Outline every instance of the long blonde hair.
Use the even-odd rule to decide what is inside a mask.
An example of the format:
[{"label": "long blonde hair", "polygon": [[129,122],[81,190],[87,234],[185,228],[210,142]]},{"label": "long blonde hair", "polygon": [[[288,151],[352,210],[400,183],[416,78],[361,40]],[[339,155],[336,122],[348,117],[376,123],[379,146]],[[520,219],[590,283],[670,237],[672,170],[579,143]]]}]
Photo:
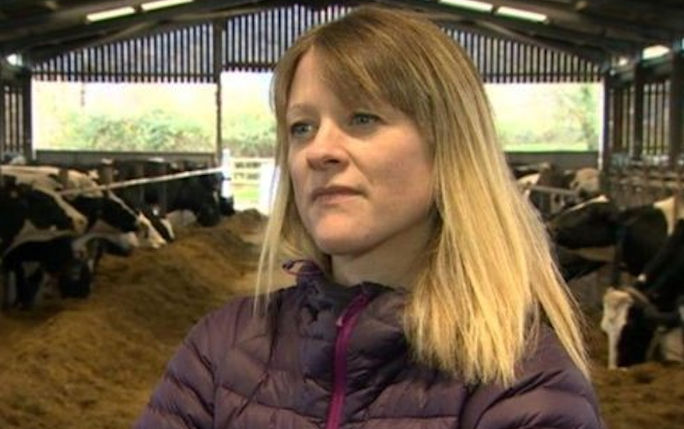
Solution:
[{"label": "long blonde hair", "polygon": [[311,259],[330,272],[330,258],[318,250],[303,225],[296,210],[286,161],[288,146],[285,116],[291,82],[300,58],[314,46],[326,80],[343,100],[362,98],[387,102],[413,119],[428,143],[434,158],[435,207],[440,219],[428,253],[428,262],[411,291],[405,310],[405,332],[417,359],[426,364],[463,377],[468,383],[499,382],[506,385],[514,381],[516,365],[537,337],[543,311],[572,360],[588,376],[586,358],[574,304],[553,262],[546,233],[536,214],[515,186],[496,138],[490,107],[480,78],[464,50],[428,20],[412,13],[372,7],[361,7],[339,20],[316,28],[302,36],[283,56],[276,67],[272,90],[277,124],[277,148],[276,163],[279,167],[278,190],[267,228],[261,256],[257,292],[272,291],[272,274],[283,251],[289,256]]}]

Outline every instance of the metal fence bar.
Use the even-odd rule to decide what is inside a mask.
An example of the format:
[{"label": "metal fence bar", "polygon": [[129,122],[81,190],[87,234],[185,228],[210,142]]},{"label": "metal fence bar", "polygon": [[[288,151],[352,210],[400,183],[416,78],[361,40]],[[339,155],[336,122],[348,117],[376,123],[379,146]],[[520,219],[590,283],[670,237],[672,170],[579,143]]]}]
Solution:
[{"label": "metal fence bar", "polygon": [[74,188],[58,191],[57,193],[61,195],[77,195],[83,193],[98,191],[103,191],[134,186],[182,179],[192,177],[212,174],[224,171],[223,167],[215,167],[207,169],[196,170],[155,177],[138,179],[134,179],[97,186],[85,188]]}]

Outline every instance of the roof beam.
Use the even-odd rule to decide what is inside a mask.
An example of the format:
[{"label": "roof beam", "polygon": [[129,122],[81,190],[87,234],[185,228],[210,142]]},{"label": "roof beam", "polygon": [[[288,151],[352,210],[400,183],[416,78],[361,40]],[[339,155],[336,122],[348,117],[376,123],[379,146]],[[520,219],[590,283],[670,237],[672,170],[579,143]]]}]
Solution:
[{"label": "roof beam", "polygon": [[[183,15],[175,18],[171,21],[167,21],[164,25],[158,22],[145,22],[128,27],[125,29],[101,38],[90,39],[86,40],[78,40],[47,47],[34,49],[28,52],[27,57],[34,63],[39,63],[66,52],[77,50],[85,49],[118,41],[130,39],[144,35],[150,35],[174,30],[180,28],[186,27],[194,22],[203,22],[215,19],[225,19],[235,16],[258,12],[264,7],[250,6],[233,8],[226,11],[222,11]],[[276,2],[284,5],[291,4],[284,0]]]},{"label": "roof beam", "polygon": [[0,52],[19,52],[45,45],[52,45],[62,42],[106,34],[119,31],[131,26],[151,21],[162,22],[172,20],[177,16],[222,8],[238,7],[248,5],[254,6],[258,4],[269,3],[265,1],[245,0],[202,0],[204,1],[184,4],[173,7],[135,14],[109,20],[95,22],[86,24],[76,27],[62,28],[51,31],[37,30],[26,36],[12,39],[4,43],[0,39]]},{"label": "roof beam", "polygon": [[432,16],[431,18],[438,24],[445,27],[464,31],[477,33],[496,38],[505,38],[547,49],[564,52],[584,59],[599,65],[604,64],[609,58],[609,54],[605,51],[590,46],[580,47],[567,43],[530,37],[525,35],[498,25],[489,23],[469,23],[460,21],[447,17]]},{"label": "roof beam", "polygon": [[638,43],[647,44],[659,41],[671,40],[674,36],[674,32],[670,29],[664,29],[659,26],[647,27],[605,16],[597,16],[580,12],[570,7],[558,4],[551,6],[551,3],[545,0],[483,0],[497,7],[507,6],[544,14],[550,18],[550,25],[565,28],[569,28],[599,37],[607,37],[631,41]]},{"label": "roof beam", "polygon": [[617,10],[628,10],[642,17],[647,16],[653,16],[658,18],[654,21],[649,19],[648,22],[658,27],[665,26],[670,27],[673,31],[680,34],[684,33],[683,29],[684,17],[684,9],[673,7],[657,2],[648,2],[629,0],[574,0],[574,9],[579,12],[584,13],[589,13],[595,15],[601,15],[601,8],[613,6]]},{"label": "roof beam", "polygon": [[[684,18],[675,25],[668,29],[664,29],[660,26],[646,27],[635,24],[631,22],[607,16],[598,16],[592,13],[588,14],[583,11],[587,8],[577,8],[577,0],[574,7],[563,4],[553,3],[546,0],[483,0],[497,7],[506,6],[543,14],[548,16],[554,24],[565,26],[572,25],[573,29],[581,26],[583,31],[591,32],[597,35],[603,33],[607,30],[619,38],[632,39],[637,35],[653,40],[668,40],[672,38],[676,29],[681,28]],[[651,12],[659,6],[647,6]],[[624,5],[624,2],[620,1],[620,5]]]},{"label": "roof beam", "polygon": [[38,30],[43,31],[75,24],[86,24],[86,16],[90,13],[131,6],[138,6],[144,0],[120,0],[114,1],[110,0],[105,2],[91,3],[74,7],[65,7],[62,9],[58,9],[53,12],[30,17],[23,19],[14,19],[10,21],[0,22],[0,41],[20,35],[21,36],[29,34]]},{"label": "roof beam", "polygon": [[396,6],[400,4],[428,12],[437,13],[445,16],[449,16],[454,20],[460,20],[466,22],[472,22],[482,25],[487,22],[502,28],[509,28],[516,32],[518,36],[541,37],[547,40],[557,40],[561,45],[571,40],[580,50],[583,46],[594,47],[609,52],[620,54],[630,53],[638,49],[642,45],[605,36],[601,36],[547,24],[531,22],[485,13],[480,13],[433,2],[418,2],[410,0],[379,0],[378,2]]},{"label": "roof beam", "polygon": [[33,64],[39,63],[66,52],[75,50],[84,49],[125,39],[128,39],[136,37],[147,32],[157,24],[156,22],[149,22],[135,25],[102,38],[97,38],[85,40],[79,40],[75,42],[68,43],[35,50],[28,53],[27,58]]}]

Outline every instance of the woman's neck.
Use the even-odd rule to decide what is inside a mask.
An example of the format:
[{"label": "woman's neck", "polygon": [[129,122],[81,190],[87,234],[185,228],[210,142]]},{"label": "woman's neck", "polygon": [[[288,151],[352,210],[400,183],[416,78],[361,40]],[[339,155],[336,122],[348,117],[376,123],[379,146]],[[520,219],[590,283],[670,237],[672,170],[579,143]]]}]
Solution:
[{"label": "woman's neck", "polygon": [[417,225],[411,230],[390,238],[379,245],[361,254],[349,255],[331,255],[331,265],[334,282],[344,286],[350,286],[365,282],[372,282],[395,288],[411,288],[427,260],[428,243],[433,232],[432,222],[426,222]]}]

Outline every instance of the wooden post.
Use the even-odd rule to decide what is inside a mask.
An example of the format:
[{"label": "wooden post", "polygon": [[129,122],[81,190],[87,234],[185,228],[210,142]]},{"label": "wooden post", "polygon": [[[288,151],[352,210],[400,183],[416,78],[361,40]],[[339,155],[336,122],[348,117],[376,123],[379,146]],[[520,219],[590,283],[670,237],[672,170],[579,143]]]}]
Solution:
[{"label": "wooden post", "polygon": [[222,95],[221,74],[223,67],[222,60],[224,49],[222,42],[224,31],[224,21],[213,21],[213,76],[216,87],[216,132],[215,165],[220,164],[222,153]]},{"label": "wooden post", "polygon": [[677,166],[684,143],[684,52],[681,48],[677,50],[673,50],[672,71],[670,78],[670,83],[669,116],[668,120],[669,124],[669,165],[673,167]]},{"label": "wooden post", "polygon": [[114,171],[112,163],[100,163],[98,170],[101,185],[107,185],[113,182],[113,175]]},{"label": "wooden post", "polygon": [[[5,121],[6,97],[6,85],[4,81],[0,81],[0,164],[4,163],[4,155],[6,143],[5,142],[5,135],[6,125]],[[2,67],[0,62],[0,72]],[[0,172],[0,179],[2,175]]]},{"label": "wooden post", "polygon": [[64,167],[60,167],[59,170],[58,175],[58,179],[63,188],[63,189],[67,189],[71,186],[69,186],[68,173],[68,169]]},{"label": "wooden post", "polygon": [[640,160],[642,157],[643,148],[644,122],[644,73],[642,61],[640,59],[635,66],[634,79],[634,83],[635,95],[633,101],[634,116],[633,141],[634,146],[631,155],[631,160]]},{"label": "wooden post", "polygon": [[[167,182],[161,182],[150,185],[157,195],[156,202],[158,206],[160,216],[164,216],[167,212]],[[167,171],[166,166],[166,161],[153,159],[146,162],[147,169],[150,177],[157,177],[165,175]]]},{"label": "wooden post", "polygon": [[22,149],[24,157],[28,161],[34,161],[34,155],[32,137],[32,109],[31,105],[32,95],[32,81],[30,71],[26,70],[21,72],[21,87],[22,109],[22,130],[23,136]]},{"label": "wooden post", "polygon": [[[138,179],[144,177],[144,163],[140,161],[136,161],[133,165],[133,169],[132,172],[133,178]],[[144,197],[144,186],[142,185],[136,187],[135,192],[133,192],[136,204],[141,207],[145,204]]]},{"label": "wooden post", "polygon": [[612,133],[609,128],[611,111],[611,101],[612,80],[610,71],[606,71],[603,75],[604,82],[603,107],[602,149],[599,168],[600,176],[600,188],[603,193],[610,194],[610,184],[606,173],[610,171],[612,148],[612,143],[610,139]]}]

